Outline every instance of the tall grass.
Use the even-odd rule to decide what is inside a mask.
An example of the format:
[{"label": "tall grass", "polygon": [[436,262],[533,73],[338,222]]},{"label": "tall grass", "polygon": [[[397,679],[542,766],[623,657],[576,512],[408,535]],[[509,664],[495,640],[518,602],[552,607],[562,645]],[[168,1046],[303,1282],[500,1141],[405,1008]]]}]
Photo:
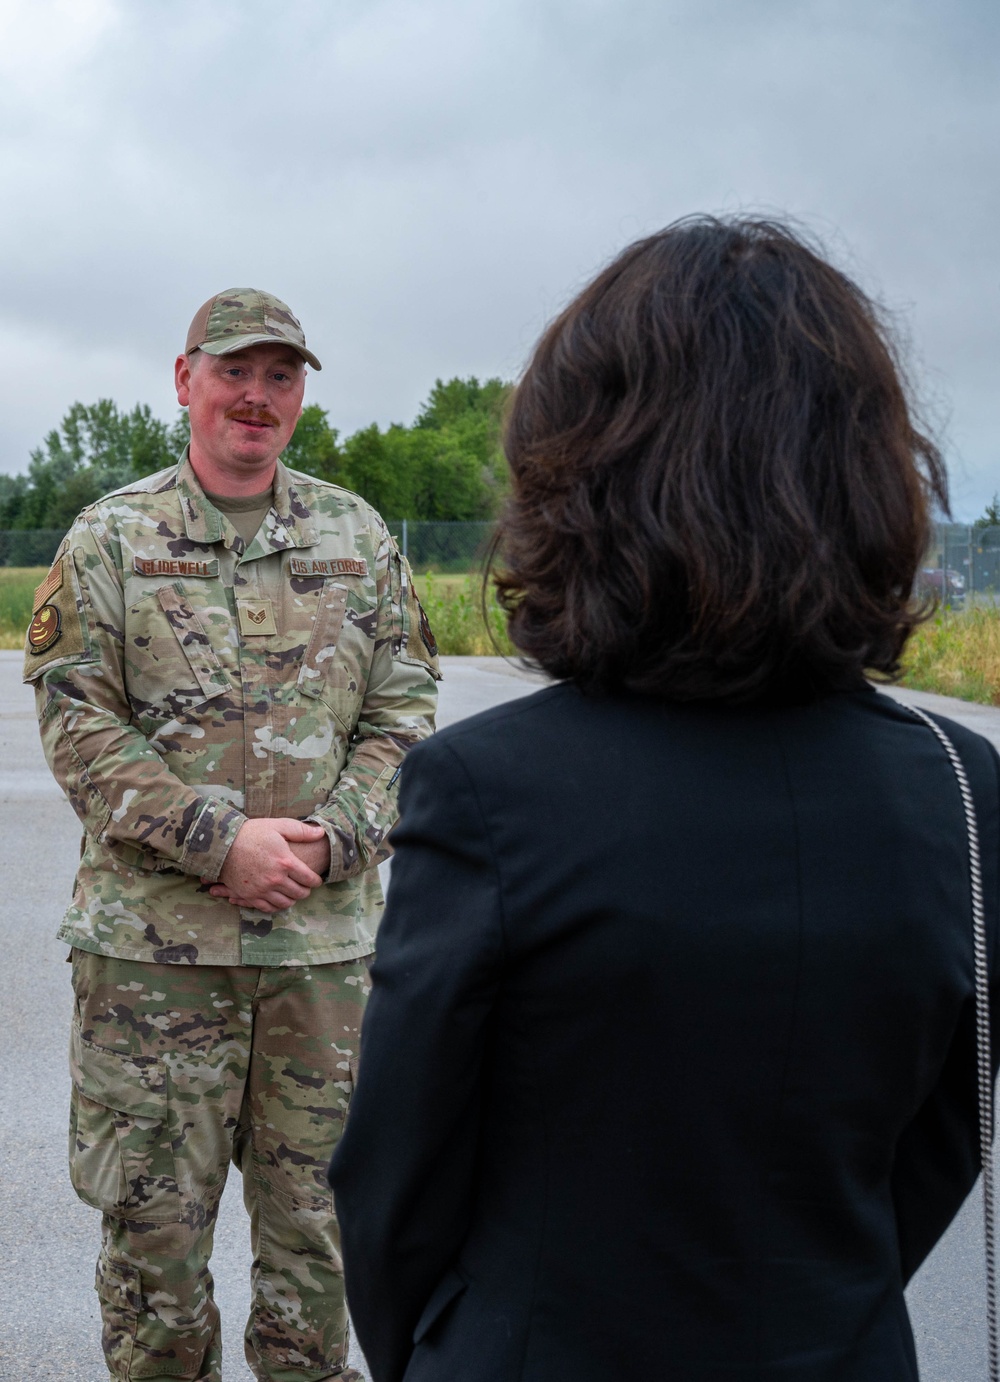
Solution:
[{"label": "tall grass", "polygon": [[[416,585],[441,653],[447,655],[491,656],[496,654],[511,655],[515,652],[507,636],[505,616],[490,597],[487,609],[488,625],[481,609],[479,577],[467,575],[426,574],[416,578]],[[32,612],[33,593],[48,568],[24,568],[0,567],[0,649],[21,649]],[[491,642],[488,629],[492,630],[497,646]]]},{"label": "tall grass", "polygon": [[940,612],[929,622],[919,627],[908,644],[904,658],[904,684],[914,688],[991,705],[1000,705],[1000,609],[991,605],[973,607],[961,612]]},{"label": "tall grass", "polygon": [[[975,606],[963,612],[941,612],[915,632],[904,656],[904,684],[910,687],[1000,707],[1000,610],[992,606]],[[480,597],[480,580],[478,576],[425,573],[416,577],[417,590],[442,654],[464,656],[517,655],[507,635],[505,617],[490,595],[484,620]],[[0,649],[21,649],[32,611],[33,592],[47,571],[45,567],[20,568],[0,566]]]},{"label": "tall grass", "polygon": [[415,578],[417,590],[442,655],[476,656],[513,655],[517,654],[507,635],[505,616],[490,594],[487,599],[485,618],[480,594],[480,580],[477,576],[424,574]]},{"label": "tall grass", "polygon": [[23,649],[26,631],[32,615],[33,593],[49,568],[44,567],[0,567],[0,649]]}]

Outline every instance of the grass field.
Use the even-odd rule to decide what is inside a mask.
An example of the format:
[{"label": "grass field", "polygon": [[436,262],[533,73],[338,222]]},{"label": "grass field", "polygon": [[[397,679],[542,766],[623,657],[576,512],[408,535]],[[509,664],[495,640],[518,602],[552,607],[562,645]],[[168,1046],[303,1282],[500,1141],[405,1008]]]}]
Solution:
[{"label": "grass field", "polygon": [[416,589],[429,620],[441,654],[491,656],[499,654],[510,655],[516,653],[507,635],[505,615],[491,600],[487,610],[488,623],[484,621],[480,595],[480,578],[476,576],[421,574],[415,574]]},{"label": "grass field", "polygon": [[914,688],[990,705],[1000,705],[1000,609],[990,606],[975,606],[965,611],[940,613],[918,629],[911,639],[904,658],[906,673],[902,683]]},{"label": "grass field", "polygon": [[[451,655],[494,655],[497,650],[491,642],[480,608],[478,578],[466,575],[441,575],[417,574],[416,586],[442,654]],[[0,649],[22,649],[30,615],[33,593],[48,568],[24,568],[0,567]],[[509,655],[513,650],[506,636],[505,624],[501,611],[493,605],[490,610],[490,624],[501,651]]]},{"label": "grass field", "polygon": [[[963,612],[942,612],[919,628],[911,640],[906,653],[904,684],[919,689],[993,705],[1000,705],[1000,610],[990,607],[975,607]],[[416,586],[442,654],[488,656],[515,652],[507,637],[504,616],[493,603],[488,607],[489,631],[480,607],[479,578],[475,576],[417,573]],[[0,649],[22,649],[24,634],[31,616],[32,595],[47,568],[0,568]]]},{"label": "grass field", "polygon": [[47,567],[30,568],[0,567],[0,649],[21,649],[24,645],[25,633],[31,618],[33,593],[47,571]]}]

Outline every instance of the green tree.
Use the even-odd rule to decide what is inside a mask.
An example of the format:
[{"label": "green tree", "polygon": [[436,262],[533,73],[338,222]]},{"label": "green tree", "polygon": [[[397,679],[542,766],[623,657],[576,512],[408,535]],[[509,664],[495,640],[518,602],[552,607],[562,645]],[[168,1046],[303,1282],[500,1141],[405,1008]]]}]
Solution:
[{"label": "green tree", "polygon": [[338,432],[327,422],[327,412],[317,405],[308,405],[303,410],[291,439],[282,456],[282,461],[290,468],[301,471],[325,480],[342,483],[341,474],[343,459],[338,443]]},{"label": "green tree", "polygon": [[493,517],[494,496],[486,480],[488,473],[467,430],[451,427],[435,432],[415,428],[407,435],[413,481],[413,516],[424,519],[451,521],[476,521]]},{"label": "green tree", "polygon": [[103,495],[137,478],[169,466],[188,440],[188,424],[185,412],[170,426],[153,416],[148,405],[136,405],[130,413],[120,412],[113,400],[101,399],[90,405],[74,402],[61,421],[31,453],[26,476],[6,494],[0,493],[5,528],[67,528],[81,508]]},{"label": "green tree", "polygon": [[0,475],[0,529],[13,529],[20,526],[19,521],[23,509],[28,486],[26,477],[20,476]]},{"label": "green tree", "polygon": [[511,386],[495,378],[483,384],[473,378],[437,381],[412,428],[393,423],[383,433],[375,423],[350,437],[343,444],[343,462],[340,482],[359,493],[390,520],[478,521],[495,517],[506,489],[506,465],[499,445],[503,411]]},{"label": "green tree", "polygon": [[511,386],[498,378],[489,379],[482,384],[474,377],[464,380],[457,377],[446,382],[437,379],[426,403],[419,414],[415,425],[420,428],[441,430],[477,416],[491,420],[497,435],[505,406],[511,392]]},{"label": "green tree", "polygon": [[991,503],[987,504],[983,513],[974,523],[974,528],[980,528],[1000,526],[1000,494],[995,492]]},{"label": "green tree", "polygon": [[[507,486],[507,471],[500,444],[502,415],[511,387],[500,379],[438,379],[411,427],[393,423],[383,431],[374,423],[342,441],[319,405],[305,407],[283,458],[290,467],[345,486],[360,494],[389,519],[464,521],[489,519],[496,515]],[[61,422],[32,453],[25,476],[0,476],[0,528],[66,528],[82,507],[117,487],[171,465],[189,441],[189,418],[183,410],[171,425],[154,417],[146,404],[124,413],[108,398],[89,405],[74,403]]]},{"label": "green tree", "polygon": [[190,442],[190,421],[187,409],[179,409],[175,421],[167,428],[167,449],[169,456],[166,461],[162,461],[162,454],[157,457],[156,464],[152,465],[150,469],[138,472],[142,474],[152,474],[177,460]]},{"label": "green tree", "polygon": [[386,518],[414,517],[409,455],[406,444],[407,429],[393,424],[384,434],[375,423],[348,437],[343,446],[342,483],[368,501]]},{"label": "green tree", "polygon": [[[496,516],[508,485],[508,473],[501,443],[503,416],[513,386],[497,378],[490,379],[481,384],[474,376],[467,379],[437,380],[416,422],[416,431],[437,433],[443,443],[436,470],[454,466],[456,483],[451,504],[439,490],[425,502],[428,517],[437,516],[449,507],[455,511],[448,516],[466,521],[488,519]],[[479,469],[473,472],[472,461]]]}]

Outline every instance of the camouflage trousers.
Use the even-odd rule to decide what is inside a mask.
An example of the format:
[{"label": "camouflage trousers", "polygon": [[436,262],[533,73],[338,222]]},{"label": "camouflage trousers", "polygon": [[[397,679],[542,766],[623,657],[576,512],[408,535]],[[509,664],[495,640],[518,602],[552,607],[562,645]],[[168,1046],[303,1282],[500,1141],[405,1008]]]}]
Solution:
[{"label": "camouflage trousers", "polygon": [[332,1377],[357,1377],[346,1365],[347,1321],[338,1230],[324,1173],[350,1101],[368,976],[365,960],[308,967],[232,967],[167,965],[115,959],[75,949],[72,954],[75,1010],[71,1039],[70,1171],[78,1196],[103,1212],[103,1241],[95,1278],[102,1311],[104,1352],[111,1377],[118,1379],[192,1379],[221,1382],[221,1340],[209,1261],[218,1210],[230,1160],[242,1171],[244,1200],[250,1216],[252,1308],[245,1334],[246,1359],[256,1378],[274,1382],[313,1382]]}]

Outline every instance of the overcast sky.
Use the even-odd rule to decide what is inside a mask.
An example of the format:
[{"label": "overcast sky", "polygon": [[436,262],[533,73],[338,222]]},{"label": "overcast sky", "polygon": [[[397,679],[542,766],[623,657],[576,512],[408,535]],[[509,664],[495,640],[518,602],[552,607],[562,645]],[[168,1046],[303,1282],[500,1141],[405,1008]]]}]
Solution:
[{"label": "overcast sky", "polygon": [[950,460],[956,516],[973,517],[1000,486],[1000,406],[996,389],[1000,336],[1000,4],[995,0],[283,0],[0,0],[0,176],[5,214],[0,219],[0,469],[14,473],[73,401],[147,402],[163,418],[173,418],[172,363],[196,307],[217,290],[246,284],[269,289],[292,305],[325,369],[306,388],[344,434],[370,422],[411,421],[437,375],[516,376],[545,320],[610,256],[632,239],[692,210],[790,212],[819,234],[838,261],[896,313]]}]

